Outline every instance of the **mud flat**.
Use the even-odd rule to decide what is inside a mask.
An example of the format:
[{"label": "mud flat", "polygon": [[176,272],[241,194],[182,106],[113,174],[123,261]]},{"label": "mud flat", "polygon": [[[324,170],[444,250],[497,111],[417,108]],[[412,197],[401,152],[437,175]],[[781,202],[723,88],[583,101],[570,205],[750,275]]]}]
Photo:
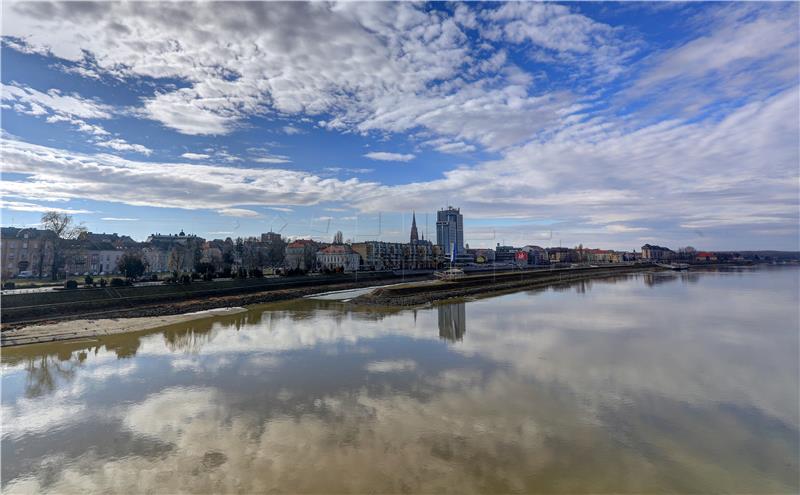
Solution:
[{"label": "mud flat", "polygon": [[[65,320],[122,318],[181,314],[218,308],[242,306],[292,299],[318,293],[383,285],[400,277],[366,277],[362,280],[336,278],[308,277],[293,281],[278,283],[252,287],[236,287],[213,291],[204,289],[212,283],[196,284],[200,287],[165,286],[125,288],[126,292],[113,289],[94,289],[69,291],[53,294],[31,294],[2,296],[2,332],[13,328]],[[405,280],[421,280],[430,277],[419,276]],[[155,290],[167,292],[162,294],[152,294]]]},{"label": "mud flat", "polygon": [[27,326],[8,330],[2,333],[2,347],[8,347],[21,345],[80,339],[91,339],[116,334],[148,330],[174,324],[214,317],[230,315],[248,311],[241,307],[227,307],[175,315],[123,318],[82,319]]},{"label": "mud flat", "polygon": [[664,269],[651,265],[625,265],[627,266],[605,267],[570,268],[549,270],[545,269],[510,273],[486,274],[468,276],[455,280],[430,283],[411,283],[398,286],[381,288],[353,299],[351,303],[356,304],[390,306],[411,306],[425,304],[438,300],[539,287],[568,282],[651,271],[660,271]]}]

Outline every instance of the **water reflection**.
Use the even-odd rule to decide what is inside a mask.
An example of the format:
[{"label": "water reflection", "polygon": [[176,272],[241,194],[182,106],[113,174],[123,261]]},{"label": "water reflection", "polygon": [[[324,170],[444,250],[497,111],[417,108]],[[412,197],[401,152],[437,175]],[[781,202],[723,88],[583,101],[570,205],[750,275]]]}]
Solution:
[{"label": "water reflection", "polygon": [[303,301],[262,306],[250,312],[94,341],[11,349],[2,356],[2,484],[4,492],[344,492],[628,492],[797,492],[800,415],[798,408],[798,274],[797,270],[667,275],[668,283],[649,283],[646,276],[628,276],[406,311],[351,307],[336,301]]},{"label": "water reflection", "polygon": [[438,320],[439,338],[453,342],[462,340],[466,332],[466,306],[464,302],[459,303],[443,304],[437,306]]}]

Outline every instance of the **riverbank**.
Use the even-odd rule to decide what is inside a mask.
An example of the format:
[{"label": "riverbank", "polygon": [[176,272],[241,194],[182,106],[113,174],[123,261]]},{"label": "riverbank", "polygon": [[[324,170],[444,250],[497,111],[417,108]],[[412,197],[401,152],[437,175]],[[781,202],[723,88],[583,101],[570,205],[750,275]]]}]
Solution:
[{"label": "riverbank", "polygon": [[[329,284],[207,298],[80,314],[49,315],[36,321],[4,323],[0,340],[2,347],[100,337],[106,335],[155,329],[176,323],[246,311],[245,306],[295,299],[314,294],[375,286],[377,281],[370,281]],[[348,304],[382,306],[408,306],[424,304],[444,299],[505,292],[547,286],[555,284],[649,271],[659,271],[664,269],[650,266],[625,266],[621,267],[582,268],[474,275],[457,280],[432,282],[426,277],[407,279],[405,283],[380,288],[350,300]]]},{"label": "riverbank", "polygon": [[10,347],[31,344],[37,344],[80,339],[90,339],[117,334],[149,330],[169,325],[183,323],[208,318],[231,315],[246,312],[247,308],[237,307],[228,307],[173,315],[125,318],[85,319],[70,320],[51,323],[31,325],[8,330],[2,333],[2,347]]},{"label": "riverbank", "polygon": [[454,280],[423,284],[413,283],[379,289],[353,299],[352,304],[387,306],[415,306],[439,300],[542,287],[561,283],[652,271],[662,271],[666,268],[650,265],[634,265],[632,266],[573,268],[563,269],[467,276]]},{"label": "riverbank", "polygon": [[77,290],[54,293],[2,296],[2,330],[40,323],[79,319],[114,318],[172,315],[225,307],[249,305],[291,299],[317,293],[366,287],[406,281],[427,279],[429,277],[373,276],[364,273],[356,279],[352,277],[310,277],[262,282],[256,279],[248,279],[228,288],[229,283],[200,283],[183,286],[132,287]]}]

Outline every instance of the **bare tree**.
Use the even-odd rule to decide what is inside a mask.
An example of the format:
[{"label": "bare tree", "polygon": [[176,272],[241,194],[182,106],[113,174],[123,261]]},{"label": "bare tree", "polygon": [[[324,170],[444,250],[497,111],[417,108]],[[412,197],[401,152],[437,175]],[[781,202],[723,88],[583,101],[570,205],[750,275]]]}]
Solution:
[{"label": "bare tree", "polygon": [[88,230],[82,224],[76,225],[71,216],[65,213],[60,213],[56,211],[51,211],[43,214],[41,218],[41,223],[44,229],[53,232],[55,235],[53,251],[53,263],[51,269],[51,276],[53,280],[57,279],[58,271],[65,260],[64,252],[65,252],[67,241],[76,239],[85,234]]},{"label": "bare tree", "polygon": [[174,246],[171,250],[169,254],[168,263],[168,270],[175,272],[183,272],[186,259],[186,252],[182,246]]}]

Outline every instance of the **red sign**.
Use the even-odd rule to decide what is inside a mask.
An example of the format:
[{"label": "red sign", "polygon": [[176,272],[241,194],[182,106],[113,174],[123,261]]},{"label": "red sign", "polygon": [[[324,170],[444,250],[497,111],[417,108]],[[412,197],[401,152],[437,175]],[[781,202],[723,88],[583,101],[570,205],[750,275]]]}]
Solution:
[{"label": "red sign", "polygon": [[515,257],[517,261],[523,261],[527,262],[528,258],[528,254],[527,251],[517,251]]}]

